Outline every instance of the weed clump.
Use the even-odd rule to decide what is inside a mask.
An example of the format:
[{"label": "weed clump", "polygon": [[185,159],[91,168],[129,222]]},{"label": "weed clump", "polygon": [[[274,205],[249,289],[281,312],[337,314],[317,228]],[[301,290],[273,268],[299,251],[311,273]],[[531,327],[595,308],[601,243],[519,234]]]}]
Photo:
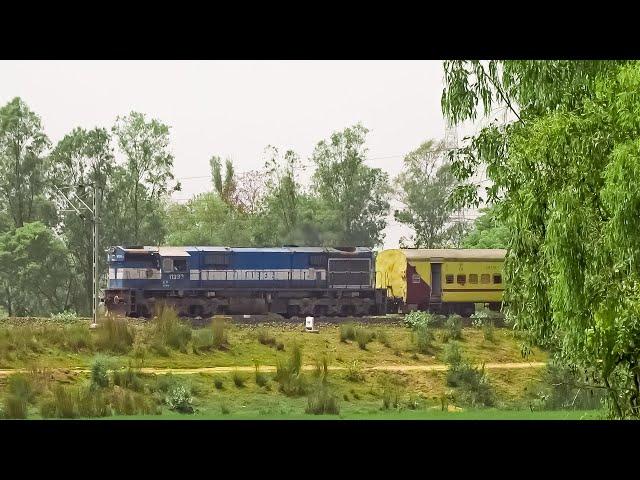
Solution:
[{"label": "weed clump", "polygon": [[108,372],[110,365],[110,360],[103,356],[97,356],[94,360],[92,364],[91,371],[91,386],[95,389],[101,388],[105,388],[109,386],[109,379]]},{"label": "weed clump", "polygon": [[384,330],[378,330],[376,333],[376,339],[383,345],[388,348],[392,347],[390,340],[387,334]]},{"label": "weed clump", "polygon": [[258,386],[263,387],[264,387],[268,384],[269,380],[269,379],[268,375],[264,373],[259,371],[259,363],[255,361],[255,382]]},{"label": "weed clump", "polygon": [[194,409],[192,405],[193,400],[191,395],[187,389],[182,385],[173,385],[170,389],[165,400],[169,409],[182,413],[193,413]]},{"label": "weed clump", "polygon": [[144,383],[139,375],[135,369],[133,369],[129,366],[126,370],[122,371],[117,370],[113,372],[113,383],[119,387],[138,392],[144,392]]},{"label": "weed clump", "polygon": [[433,348],[433,344],[434,336],[429,325],[426,323],[421,323],[413,327],[413,333],[412,337],[414,341],[416,348],[418,352],[424,354],[428,354],[432,352]]},{"label": "weed clump", "polygon": [[213,335],[213,344],[214,348],[219,349],[225,349],[229,347],[227,332],[227,328],[225,322],[223,318],[218,318],[214,317],[211,322],[211,328]]},{"label": "weed clump", "polygon": [[224,384],[222,379],[218,377],[217,377],[215,378],[214,379],[214,385],[217,390],[221,390],[224,389]]},{"label": "weed clump", "polygon": [[325,414],[338,415],[340,412],[339,401],[337,397],[330,392],[328,387],[324,382],[320,382],[314,391],[307,397],[307,406],[305,410],[305,413],[317,415]]},{"label": "weed clump", "polygon": [[347,372],[345,376],[346,379],[351,382],[363,382],[365,378],[363,371],[359,364],[357,360],[355,360],[347,366]]},{"label": "weed clump", "polygon": [[[161,305],[158,309],[158,313],[154,320],[154,341],[151,346],[155,349],[159,345],[165,345],[184,353],[188,352],[186,348],[191,339],[192,333],[191,328],[180,321],[175,310],[165,305]],[[160,350],[158,354],[163,354]]]},{"label": "weed clump", "polygon": [[367,329],[363,328],[356,328],[355,333],[355,339],[358,344],[360,349],[365,350],[367,349],[367,344],[371,342],[374,338],[374,333]]},{"label": "weed clump", "polygon": [[239,372],[239,371],[235,370],[232,375],[232,379],[234,383],[237,388],[243,388],[245,385],[246,381],[246,377]]},{"label": "weed clump", "polygon": [[462,339],[462,327],[463,325],[461,316],[455,314],[448,317],[445,323],[445,331],[443,337],[443,341],[447,342],[450,340],[458,340]]},{"label": "weed clump", "polygon": [[356,338],[355,326],[351,323],[345,324],[340,324],[340,341],[345,343],[349,340],[354,341]]},{"label": "weed clump", "polygon": [[277,343],[275,337],[269,333],[269,331],[265,328],[260,328],[257,333],[257,337],[260,344],[272,347],[275,347]]},{"label": "weed clump", "polygon": [[302,365],[302,348],[295,342],[291,349],[288,361],[283,361],[279,358],[277,362],[275,380],[279,383],[281,392],[288,396],[300,396],[306,394],[306,384],[301,371]]},{"label": "weed clump", "polygon": [[131,348],[134,342],[135,336],[135,332],[133,328],[129,326],[126,320],[117,318],[107,317],[100,322],[97,329],[97,335],[96,344],[99,349],[110,351],[114,353],[127,353]]}]

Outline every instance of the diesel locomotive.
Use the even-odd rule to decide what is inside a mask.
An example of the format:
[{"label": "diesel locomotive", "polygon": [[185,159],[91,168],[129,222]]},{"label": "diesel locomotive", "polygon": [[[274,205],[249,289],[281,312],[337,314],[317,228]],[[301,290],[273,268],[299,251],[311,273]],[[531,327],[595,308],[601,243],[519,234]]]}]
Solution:
[{"label": "diesel locomotive", "polygon": [[375,287],[373,251],[367,248],[284,247],[280,248],[239,248],[199,246],[181,247],[116,246],[110,249],[108,255],[108,285],[103,299],[107,312],[119,315],[148,317],[154,313],[155,306],[161,303],[173,307],[181,316],[202,317],[218,314],[260,314],[275,313],[287,317],[311,315],[316,316],[356,316],[381,314],[386,312],[386,290]]},{"label": "diesel locomotive", "polygon": [[118,246],[108,249],[108,282],[102,299],[109,314],[149,318],[159,304],[165,304],[176,309],[180,316],[205,317],[217,314],[258,314],[276,313],[288,318],[299,316],[361,316],[421,310],[443,313],[457,313],[467,317],[474,312],[476,304],[481,303],[495,310],[500,308],[504,288],[501,271],[506,250],[458,249],[397,249],[385,250],[375,255],[371,249],[363,247],[331,248],[327,247],[236,248],[203,246],[183,247]]}]

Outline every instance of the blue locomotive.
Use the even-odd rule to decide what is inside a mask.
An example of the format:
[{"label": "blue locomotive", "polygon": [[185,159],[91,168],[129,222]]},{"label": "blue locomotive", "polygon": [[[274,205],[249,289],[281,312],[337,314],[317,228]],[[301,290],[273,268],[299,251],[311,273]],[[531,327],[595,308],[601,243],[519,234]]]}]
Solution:
[{"label": "blue locomotive", "polygon": [[374,256],[371,249],[360,247],[334,248],[317,247],[237,248],[204,246],[180,247],[116,246],[108,250],[108,283],[103,300],[106,308],[111,314],[148,317],[154,313],[156,305],[167,304],[176,309],[181,316],[205,317],[217,314],[261,314],[274,313],[289,317],[310,315],[317,316],[353,316],[382,314],[386,309],[386,290],[375,288]]}]

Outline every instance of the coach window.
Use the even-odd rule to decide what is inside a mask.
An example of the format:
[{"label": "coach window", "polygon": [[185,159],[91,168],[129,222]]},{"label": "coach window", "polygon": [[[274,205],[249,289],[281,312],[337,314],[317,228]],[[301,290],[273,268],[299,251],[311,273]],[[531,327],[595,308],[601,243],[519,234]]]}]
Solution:
[{"label": "coach window", "polygon": [[500,284],[502,283],[502,279],[500,274],[494,274],[493,277],[493,283],[496,284]]},{"label": "coach window", "polygon": [[174,259],[174,267],[173,271],[176,272],[186,272],[187,270],[187,260],[185,259]]},{"label": "coach window", "polygon": [[173,259],[169,258],[165,258],[162,262],[162,268],[164,272],[169,272],[173,271]]},{"label": "coach window", "polygon": [[457,283],[461,285],[464,285],[466,282],[466,275],[462,274],[458,274],[460,275],[457,275]]},{"label": "coach window", "polygon": [[490,284],[491,282],[490,275],[488,274],[482,274],[481,277],[481,283],[484,284]]},{"label": "coach window", "polygon": [[473,284],[477,284],[478,282],[478,275],[476,274],[470,274],[469,277],[469,283]]},{"label": "coach window", "polygon": [[453,284],[454,282],[454,276],[452,275],[446,275],[446,283],[449,284]]}]

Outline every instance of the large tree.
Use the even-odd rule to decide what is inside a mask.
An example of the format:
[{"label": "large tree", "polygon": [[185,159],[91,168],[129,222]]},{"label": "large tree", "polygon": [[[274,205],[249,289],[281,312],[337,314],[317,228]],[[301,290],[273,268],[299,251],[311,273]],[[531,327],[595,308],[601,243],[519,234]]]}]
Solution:
[{"label": "large tree", "polygon": [[[495,122],[480,131],[455,157],[455,171],[461,179],[469,178],[482,162],[487,165],[487,174],[494,184],[488,188],[489,201],[501,201],[500,218],[509,231],[506,265],[508,313],[516,327],[530,333],[535,342],[555,348],[561,360],[584,371],[591,386],[606,388],[612,414],[618,417],[640,416],[640,176],[640,96],[640,62],[583,61],[509,61],[505,62],[445,61],[445,89],[442,100],[443,112],[454,122],[473,119],[501,105],[510,110],[515,121],[505,125]],[[473,186],[458,190],[457,201],[477,202]]]},{"label": "large tree", "polygon": [[6,212],[6,217],[0,224],[7,226],[21,227],[26,223],[42,219],[51,224],[54,220],[53,209],[45,194],[47,189],[46,180],[48,165],[46,158],[46,151],[49,145],[49,141],[43,130],[40,117],[30,110],[23,100],[16,97],[0,109],[0,208]]},{"label": "large tree", "polygon": [[162,240],[164,233],[162,214],[163,202],[169,194],[180,189],[180,183],[175,183],[172,171],[174,159],[169,147],[169,126],[155,119],[147,120],[143,113],[133,112],[127,116],[118,118],[113,129],[119,149],[124,156],[124,162],[121,169],[114,176],[114,198],[109,200],[112,205],[120,202],[124,209],[122,219],[128,227],[126,231],[126,240],[134,244],[158,242]]},{"label": "large tree", "polygon": [[401,174],[397,177],[396,182],[399,188],[399,197],[405,208],[395,211],[394,215],[397,220],[411,227],[414,232],[411,242],[415,248],[438,248],[445,247],[453,238],[456,226],[451,223],[450,218],[454,211],[449,199],[451,193],[457,181],[451,170],[451,166],[448,161],[447,152],[444,142],[436,142],[432,140],[428,140],[415,150],[406,155],[404,159],[404,168]]},{"label": "large tree", "polygon": [[331,229],[336,232],[336,241],[341,244],[353,246],[357,245],[373,247],[382,243],[384,238],[383,230],[386,226],[389,207],[388,201],[390,190],[387,174],[380,169],[370,167],[365,163],[367,150],[365,144],[367,129],[358,124],[342,131],[333,133],[328,140],[323,140],[317,144],[311,158],[316,168],[313,177],[315,189],[326,210],[333,212],[332,218],[327,218]]},{"label": "large tree", "polygon": [[91,212],[83,208],[81,201],[93,209],[94,185],[98,194],[97,200],[99,213],[99,272],[105,272],[106,260],[103,253],[112,241],[117,241],[117,235],[114,219],[123,214],[121,206],[118,210],[102,211],[104,197],[111,194],[112,184],[111,179],[115,167],[113,154],[110,145],[111,139],[107,129],[96,128],[89,130],[77,128],[61,139],[51,153],[50,158],[52,166],[52,180],[70,200],[74,204],[82,209],[80,214],[72,210],[64,201],[60,203],[64,208],[61,217],[62,232],[74,264],[74,269],[82,276],[82,303],[76,307],[79,312],[87,313],[91,311],[93,291],[93,221]]}]

